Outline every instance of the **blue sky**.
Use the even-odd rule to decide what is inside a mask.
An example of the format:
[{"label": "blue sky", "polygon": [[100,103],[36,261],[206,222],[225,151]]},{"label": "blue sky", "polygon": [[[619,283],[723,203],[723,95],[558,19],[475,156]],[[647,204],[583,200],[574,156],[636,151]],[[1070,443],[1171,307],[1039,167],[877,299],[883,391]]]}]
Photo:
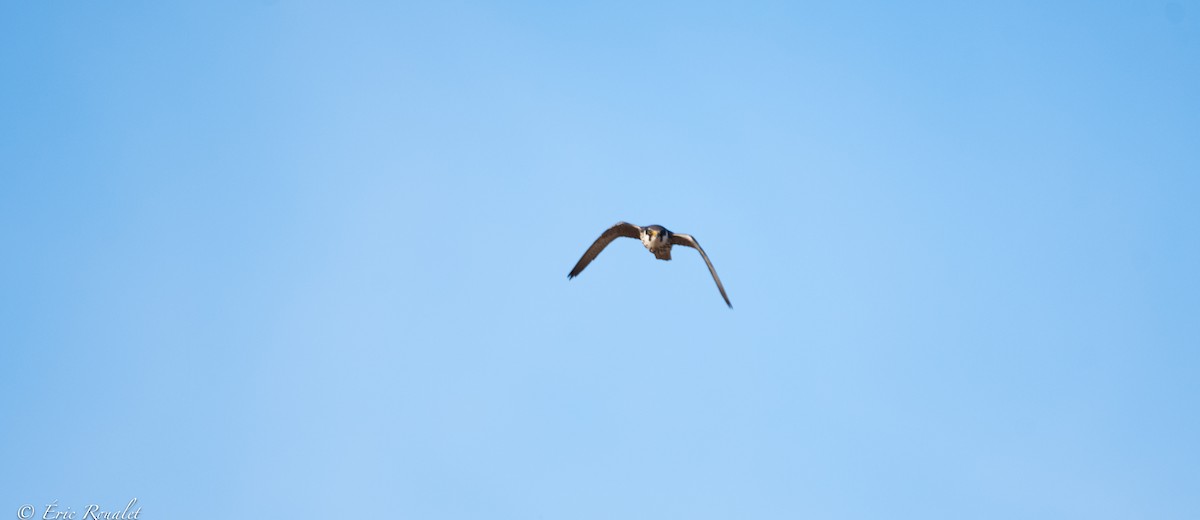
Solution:
[{"label": "blue sky", "polygon": [[[137,496],[145,518],[385,516],[395,518],[1195,518],[1200,512],[1200,319],[1200,4],[1195,1],[819,3],[609,3],[161,2],[6,2],[0,9],[0,367],[0,515],[26,504],[118,508]],[[596,236],[619,219],[693,234],[705,246],[735,305],[726,309],[699,256],[686,249],[659,263],[634,240],[617,241],[575,281],[565,275]]]}]

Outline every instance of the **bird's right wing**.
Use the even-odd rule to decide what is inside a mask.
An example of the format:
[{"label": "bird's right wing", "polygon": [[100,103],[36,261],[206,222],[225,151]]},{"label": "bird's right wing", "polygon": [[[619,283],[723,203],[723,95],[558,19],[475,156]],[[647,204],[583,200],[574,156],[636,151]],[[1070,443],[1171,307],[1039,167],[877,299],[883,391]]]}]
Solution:
[{"label": "bird's right wing", "polygon": [[568,275],[569,279],[579,275],[600,253],[606,246],[618,237],[626,237],[640,239],[641,227],[624,222],[619,222],[607,230],[591,245]]}]

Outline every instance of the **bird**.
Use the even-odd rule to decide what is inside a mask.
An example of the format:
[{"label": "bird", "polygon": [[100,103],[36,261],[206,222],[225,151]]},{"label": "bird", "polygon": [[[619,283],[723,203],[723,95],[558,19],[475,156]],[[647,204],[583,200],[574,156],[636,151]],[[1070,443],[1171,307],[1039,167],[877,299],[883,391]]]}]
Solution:
[{"label": "bird", "polygon": [[710,260],[695,238],[687,234],[672,232],[660,225],[652,225],[643,227],[621,221],[602,233],[586,251],[568,275],[568,279],[572,279],[580,274],[600,253],[606,246],[618,237],[624,237],[640,239],[642,243],[658,260],[671,261],[671,247],[677,245],[686,246],[696,249],[704,260],[727,306],[732,308],[729,298]]}]

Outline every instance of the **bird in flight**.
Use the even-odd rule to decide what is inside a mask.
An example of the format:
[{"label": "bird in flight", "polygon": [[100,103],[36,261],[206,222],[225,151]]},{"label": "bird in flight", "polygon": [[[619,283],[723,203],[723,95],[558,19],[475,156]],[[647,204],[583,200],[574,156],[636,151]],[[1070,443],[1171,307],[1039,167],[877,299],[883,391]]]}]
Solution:
[{"label": "bird in flight", "polygon": [[640,239],[645,247],[660,260],[671,260],[671,248],[675,245],[681,245],[696,249],[705,261],[712,276],[726,304],[731,308],[731,303],[713,266],[703,249],[691,235],[679,233],[674,233],[659,225],[652,225],[643,227],[623,222],[619,222],[603,233],[587,250],[568,275],[569,280],[576,277],[595,259],[606,246],[618,237],[626,237]]}]

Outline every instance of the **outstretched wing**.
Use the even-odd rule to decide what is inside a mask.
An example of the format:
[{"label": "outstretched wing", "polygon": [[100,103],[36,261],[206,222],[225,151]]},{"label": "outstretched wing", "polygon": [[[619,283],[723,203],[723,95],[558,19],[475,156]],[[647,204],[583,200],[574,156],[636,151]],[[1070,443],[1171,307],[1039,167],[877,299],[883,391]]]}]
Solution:
[{"label": "outstretched wing", "polygon": [[606,231],[591,245],[568,275],[569,280],[579,275],[600,253],[609,243],[619,237],[640,238],[641,227],[624,222],[619,222]]},{"label": "outstretched wing", "polygon": [[699,252],[706,263],[715,282],[722,296],[730,309],[732,306],[723,286],[711,262],[704,251],[698,243],[691,235],[685,234],[680,234],[676,233],[671,235],[671,245],[680,245],[694,248]]}]

